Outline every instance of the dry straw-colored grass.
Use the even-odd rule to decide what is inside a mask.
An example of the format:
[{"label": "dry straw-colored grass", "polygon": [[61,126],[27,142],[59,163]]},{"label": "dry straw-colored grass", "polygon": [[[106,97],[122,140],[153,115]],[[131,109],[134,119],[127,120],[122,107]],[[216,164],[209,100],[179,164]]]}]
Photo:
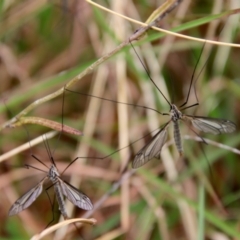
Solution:
[{"label": "dry straw-colored grass", "polygon": [[[140,1],[118,0],[111,1],[69,0],[40,1],[30,0],[14,1],[4,0],[0,5],[1,17],[0,34],[1,38],[0,49],[1,100],[8,106],[0,105],[1,114],[0,199],[0,239],[29,239],[35,235],[44,234],[55,227],[44,229],[52,218],[52,210],[47,195],[43,192],[31,206],[16,216],[8,217],[8,210],[15,200],[36,184],[41,178],[41,172],[24,168],[24,163],[42,168],[30,155],[33,154],[50,166],[46,150],[40,136],[48,131],[46,127],[34,124],[18,127],[32,116],[52,120],[61,124],[63,118],[64,124],[83,132],[85,136],[76,136],[65,133],[58,137],[50,131],[49,142],[57,166],[60,172],[64,170],[72,159],[78,156],[83,158],[79,159],[64,172],[65,179],[89,196],[95,206],[93,211],[85,212],[66,202],[67,211],[70,218],[95,218],[98,224],[92,226],[84,224],[78,226],[78,232],[72,223],[66,228],[62,226],[69,221],[62,222],[45,239],[79,239],[79,232],[83,239],[162,239],[166,240],[183,239],[239,239],[239,149],[240,138],[238,132],[230,135],[213,136],[209,134],[203,135],[208,145],[198,143],[199,139],[187,127],[181,126],[184,144],[184,158],[180,158],[172,141],[173,137],[171,129],[161,155],[161,161],[153,160],[138,170],[131,170],[131,163],[136,153],[150,138],[147,134],[159,128],[168,118],[146,109],[113,103],[95,98],[66,91],[63,104],[62,93],[66,87],[72,90],[117,101],[146,106],[168,113],[169,107],[149,80],[138,58],[128,43],[129,38],[133,40],[137,52],[148,68],[151,76],[168,99],[180,104],[185,100],[193,70],[202,47],[202,42],[206,42],[197,71],[198,73],[208,58],[207,63],[196,84],[196,91],[201,105],[187,111],[191,114],[230,119],[238,125],[240,87],[239,58],[240,54],[239,17],[240,2],[234,0],[224,1],[218,0],[207,2],[185,0],[156,26],[146,32],[148,24],[163,11],[164,7],[168,9],[174,1]],[[61,219],[55,203],[54,214],[54,224]],[[197,100],[192,90],[189,101],[193,103]],[[103,158],[120,148],[124,149],[108,157]],[[36,137],[38,142],[29,144]],[[17,128],[5,128],[10,125]],[[130,147],[123,148],[134,142]]]}]

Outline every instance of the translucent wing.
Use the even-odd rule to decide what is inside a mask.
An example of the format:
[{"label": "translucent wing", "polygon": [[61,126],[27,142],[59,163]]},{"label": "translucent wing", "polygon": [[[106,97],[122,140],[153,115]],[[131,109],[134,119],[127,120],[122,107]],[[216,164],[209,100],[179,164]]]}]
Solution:
[{"label": "translucent wing", "polygon": [[60,184],[64,195],[66,196],[69,201],[70,201],[76,206],[82,209],[87,210],[92,210],[93,208],[93,206],[90,199],[84,194],[81,192],[76,188],[68,183],[64,181],[59,178],[58,179]]},{"label": "translucent wing", "polygon": [[41,193],[43,188],[43,184],[47,177],[46,177],[40,181],[36,186],[31,189],[16,201],[11,207],[8,214],[10,216],[17,214],[30,206],[36,199]]},{"label": "translucent wing", "polygon": [[236,129],[236,125],[232,122],[228,120],[213,118],[204,117],[196,116],[185,115],[192,123],[194,127],[201,131],[211,133],[213,134],[230,133],[234,132]]},{"label": "translucent wing", "polygon": [[142,148],[136,155],[132,164],[133,169],[134,168],[138,168],[140,167],[149,161],[154,158],[160,158],[160,153],[163,146],[166,141],[167,134],[166,133],[167,126],[169,125],[170,121],[151,139],[150,143],[149,143]]}]

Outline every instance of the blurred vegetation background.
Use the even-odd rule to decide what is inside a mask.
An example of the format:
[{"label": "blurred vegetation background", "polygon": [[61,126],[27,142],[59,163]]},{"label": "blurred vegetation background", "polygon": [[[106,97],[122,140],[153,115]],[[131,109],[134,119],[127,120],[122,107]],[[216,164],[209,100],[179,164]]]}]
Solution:
[{"label": "blurred vegetation background", "polygon": [[[217,144],[200,144],[186,136],[197,137],[182,123],[181,130],[183,137],[185,157],[181,159],[173,143],[173,130],[169,129],[168,141],[162,152],[161,160],[152,160],[122,182],[121,187],[108,197],[92,215],[98,221],[96,226],[82,226],[80,230],[82,239],[172,239],[240,239],[240,169],[239,156],[240,137],[237,130],[234,134],[214,136],[210,134],[200,134],[205,138],[213,141]],[[37,0],[2,0],[0,4],[0,65],[1,93],[0,119],[1,125],[36,100],[59,89],[101,57],[114,49],[123,41],[129,38],[140,26],[97,8],[83,0]],[[83,138],[65,134],[48,140],[55,160],[60,172],[77,156],[103,157],[104,159],[78,159],[64,174],[64,178],[86,194],[95,205],[105,195],[122,176],[122,171],[127,165],[131,172],[131,163],[139,149],[150,140],[151,136],[146,134],[156,131],[170,118],[142,108],[114,103],[65,91],[64,110],[62,114],[63,98],[60,96],[39,106],[29,113],[28,116],[37,116],[62,123],[62,115],[64,123],[84,132]],[[134,46],[150,72],[151,76],[168,99],[180,106],[186,98],[192,74],[201,53],[196,76],[201,72],[195,87],[200,105],[186,110],[188,114],[228,119],[236,123],[238,129],[240,119],[239,115],[240,81],[239,62],[240,48],[217,46],[207,43],[201,55],[203,43],[167,36],[150,29],[147,35]],[[27,239],[43,230],[52,219],[52,210],[45,190],[28,209],[13,217],[8,217],[8,210],[15,201],[38,182],[44,174],[36,170],[23,168],[25,163],[44,169],[31,157],[32,153],[50,166],[48,155],[43,143],[5,160],[1,160],[0,169],[0,239]],[[75,91],[118,101],[141,105],[168,113],[169,107],[150,81],[143,67],[130,45],[105,62],[70,88]],[[240,44],[239,23],[239,14],[200,24],[201,20],[232,9],[240,8],[238,0],[193,1],[185,0],[160,23],[162,28],[186,27],[182,34],[196,37]],[[139,1],[113,0],[115,1],[96,1],[101,5],[131,18],[145,22],[152,12],[164,2],[159,0]],[[49,131],[46,127],[35,125],[27,126],[28,137],[24,128],[5,129],[1,132],[0,145],[1,155]],[[60,229],[46,239],[80,239],[76,230],[71,224],[67,232]],[[70,217],[80,217],[87,213],[66,202],[67,211]],[[191,91],[189,105],[196,102],[195,91]],[[136,143],[108,157],[104,157],[134,142],[139,139]],[[56,224],[60,216],[56,203],[54,212]],[[8,106],[9,112],[3,102]]]}]

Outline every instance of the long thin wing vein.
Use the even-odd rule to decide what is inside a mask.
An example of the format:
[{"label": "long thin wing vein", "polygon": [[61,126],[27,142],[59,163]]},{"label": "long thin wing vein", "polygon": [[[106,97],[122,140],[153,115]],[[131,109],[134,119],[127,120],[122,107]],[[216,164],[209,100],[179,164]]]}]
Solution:
[{"label": "long thin wing vein", "polygon": [[163,146],[165,144],[167,135],[166,132],[167,127],[170,122],[168,122],[152,139],[149,143],[142,148],[136,155],[132,164],[133,169],[134,168],[138,168],[140,167],[149,161],[154,158],[160,158],[160,153]]},{"label": "long thin wing vein", "polygon": [[82,209],[87,210],[92,210],[93,208],[93,206],[90,199],[84,194],[81,192],[76,188],[68,183],[64,181],[59,178],[59,181],[61,185],[63,192],[63,193],[68,199],[70,201],[76,206]]},{"label": "long thin wing vein", "polygon": [[42,179],[36,186],[32,188],[26,193],[17,200],[11,207],[8,214],[10,216],[17,214],[30,206],[36,199],[41,193],[43,188],[43,184],[45,180],[48,177],[46,177]]},{"label": "long thin wing vein", "polygon": [[213,134],[230,133],[234,132],[236,129],[236,125],[232,122],[228,120],[212,118],[209,118],[197,116],[192,116],[186,115],[192,123],[195,128],[201,131],[211,133]]}]

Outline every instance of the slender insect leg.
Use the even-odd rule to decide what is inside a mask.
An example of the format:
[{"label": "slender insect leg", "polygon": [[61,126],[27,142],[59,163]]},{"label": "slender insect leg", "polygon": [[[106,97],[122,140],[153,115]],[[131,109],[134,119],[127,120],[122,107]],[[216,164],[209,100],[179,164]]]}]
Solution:
[{"label": "slender insect leg", "polygon": [[216,187],[216,182],[214,176],[211,166],[205,151],[204,148],[205,147],[201,144],[204,142],[199,142],[200,149],[203,154],[203,155],[207,162],[209,171],[211,176],[212,176],[213,181],[212,185],[213,184],[212,188],[211,195],[214,201],[219,208],[220,210],[221,208],[222,213],[226,216],[228,215],[227,211],[220,198],[215,190],[216,189],[218,188],[214,187],[214,184]]},{"label": "slender insect leg", "polygon": [[[213,173],[211,166],[206,153],[202,144],[203,143],[207,145],[208,145],[206,141],[192,128],[190,124],[187,124],[190,130],[201,139],[202,139],[202,142],[199,142],[199,146],[201,151],[203,154],[204,158],[205,158],[208,165],[208,167],[210,174],[212,177],[214,176]],[[221,201],[219,197],[214,189],[217,189],[214,186],[215,181],[213,181],[213,186],[211,191],[210,192],[211,195],[213,199],[216,204],[221,210],[224,215],[228,215],[227,214],[226,210]],[[198,178],[201,179],[201,176]]]},{"label": "slender insect leg", "polygon": [[53,203],[50,196],[48,192],[48,191],[53,185],[50,186],[45,189],[45,191],[47,195],[51,206],[52,214],[52,219],[47,225],[45,228],[47,228],[53,223],[55,219],[54,214],[54,205],[56,198],[55,200],[55,195],[54,193]]},{"label": "slender insect leg", "polygon": [[[190,83],[187,96],[185,102],[181,105],[178,107],[182,110],[193,107],[194,106],[195,106],[199,105],[198,96],[197,98],[196,89],[196,83],[199,78],[201,73],[205,67],[208,61],[208,58],[206,61],[204,65],[200,71],[200,72],[195,80],[194,79],[194,78],[198,64],[200,61],[205,45],[205,42],[204,45],[203,45],[199,56],[196,63],[192,74]],[[184,108],[183,107],[187,104],[189,99],[192,86],[193,86],[196,99],[197,102],[191,105]]]}]

